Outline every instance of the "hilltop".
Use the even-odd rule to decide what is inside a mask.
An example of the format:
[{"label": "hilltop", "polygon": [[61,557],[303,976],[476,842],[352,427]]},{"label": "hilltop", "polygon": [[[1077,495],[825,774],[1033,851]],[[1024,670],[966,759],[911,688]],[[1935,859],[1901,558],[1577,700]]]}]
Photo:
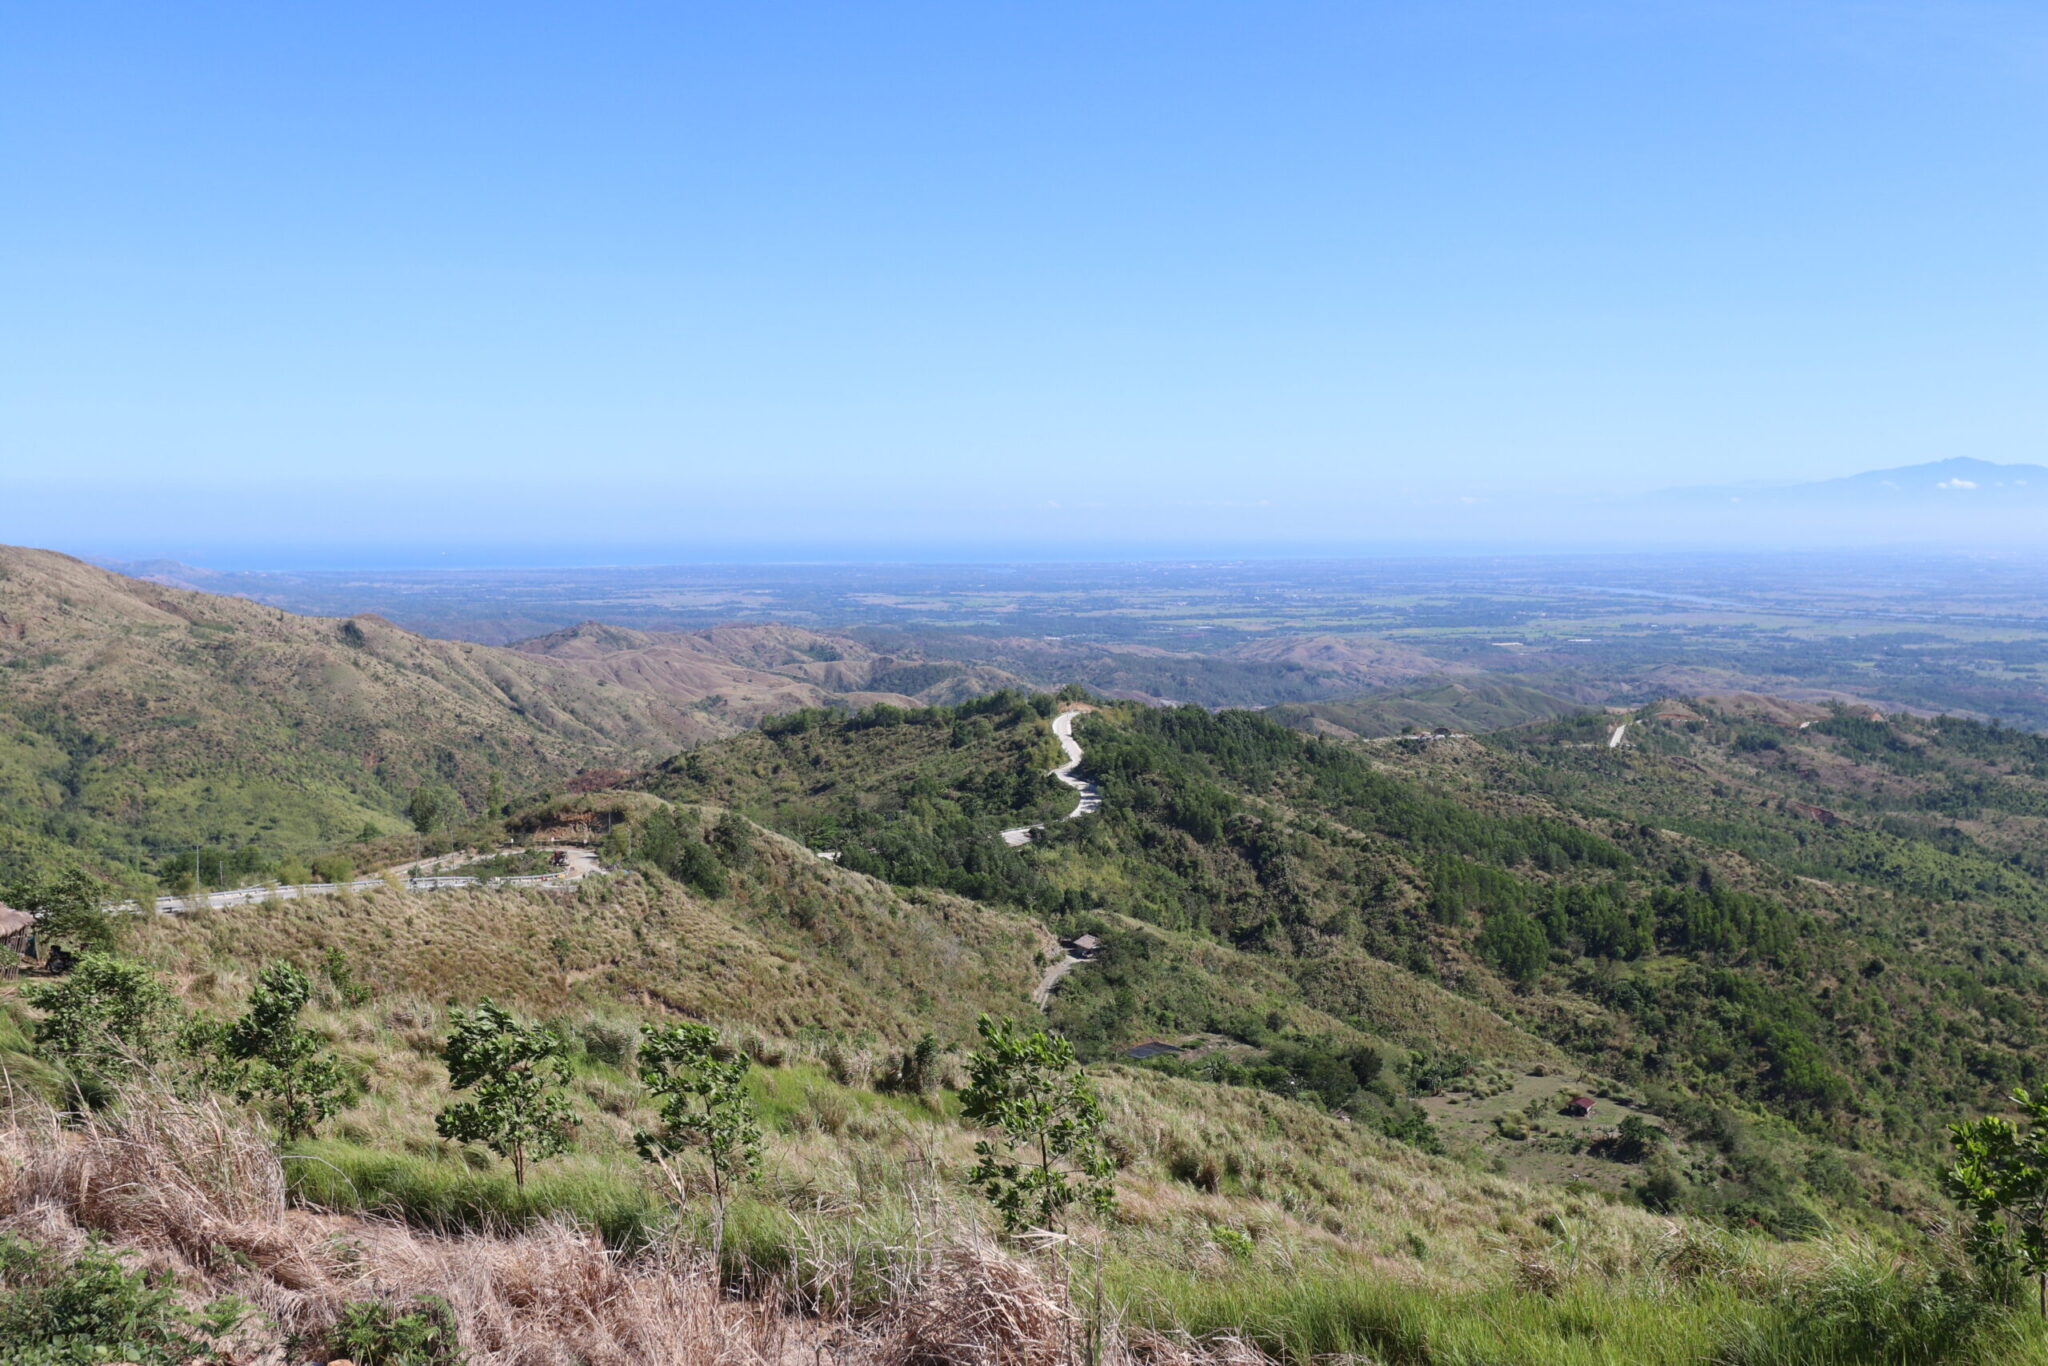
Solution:
[{"label": "hilltop", "polygon": [[304,617],[239,597],[202,593],[114,573],[53,552],[0,546],[0,859],[83,854],[105,872],[147,872],[200,845],[221,877],[246,876],[368,833],[405,831],[410,795],[424,786],[450,792],[470,814],[589,769],[632,768],[686,744],[732,734],[773,713],[799,706],[950,698],[1008,681],[999,671],[928,662],[790,628],[758,627],[663,635],[587,625],[505,648],[419,636],[376,616]]}]

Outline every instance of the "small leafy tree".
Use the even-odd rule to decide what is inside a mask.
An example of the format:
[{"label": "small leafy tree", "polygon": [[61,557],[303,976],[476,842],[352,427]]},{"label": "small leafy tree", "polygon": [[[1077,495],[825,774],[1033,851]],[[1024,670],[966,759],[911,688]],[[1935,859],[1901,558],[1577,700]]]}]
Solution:
[{"label": "small leafy tree", "polygon": [[961,1095],[966,1119],[997,1131],[999,1137],[976,1143],[977,1162],[968,1179],[991,1201],[1011,1233],[1032,1224],[1051,1229],[1069,1205],[1083,1201],[1105,1215],[1114,1207],[1114,1164],[1101,1141],[1102,1109],[1088,1079],[1077,1067],[1071,1042],[1041,1030],[1028,1030],[984,1016],[977,1022],[983,1045],[968,1057],[969,1086]]},{"label": "small leafy tree", "polygon": [[729,884],[725,870],[710,847],[699,839],[684,839],[671,870],[674,876],[707,898],[716,899],[726,896],[729,890]]},{"label": "small leafy tree", "polygon": [[947,1051],[935,1034],[927,1031],[909,1048],[899,1054],[885,1081],[886,1088],[917,1096],[928,1097],[939,1090],[944,1072]]},{"label": "small leafy tree", "polygon": [[565,1041],[551,1028],[522,1022],[487,999],[472,1011],[452,1010],[450,1034],[442,1050],[453,1088],[472,1093],[472,1098],[443,1109],[436,1117],[437,1132],[452,1141],[481,1143],[513,1163],[516,1184],[523,1190],[527,1163],[566,1151],[573,1117],[560,1091],[569,1078]]},{"label": "small leafy tree", "polygon": [[718,858],[726,867],[737,870],[744,870],[753,866],[754,856],[751,834],[747,822],[733,812],[727,811],[721,815],[713,829],[711,843]]},{"label": "small leafy tree", "polygon": [[644,1026],[638,1053],[640,1080],[655,1099],[663,1123],[658,1131],[640,1131],[635,1142],[644,1159],[661,1164],[678,1151],[700,1151],[709,1166],[717,1218],[716,1235],[721,1242],[726,1208],[732,1189],[758,1178],[761,1137],[746,1083],[749,1065],[745,1054],[721,1050],[717,1031],[708,1026],[683,1023],[660,1028]]},{"label": "small leafy tree", "polygon": [[374,995],[371,988],[357,979],[352,966],[347,957],[338,946],[329,945],[323,953],[323,971],[330,984],[345,1004],[355,1008],[366,1005]]},{"label": "small leafy tree", "polygon": [[1611,1151],[1618,1161],[1640,1163],[1660,1147],[1665,1137],[1664,1131],[1638,1115],[1631,1114],[1624,1117],[1619,1124]]},{"label": "small leafy tree", "polygon": [[115,915],[100,909],[108,890],[103,883],[80,870],[72,869],[54,874],[28,874],[0,888],[0,900],[35,917],[37,936],[44,954],[53,943],[76,953],[96,952],[111,953],[117,945],[120,922]]},{"label": "small leafy tree", "polygon": [[259,1098],[268,1100],[287,1138],[313,1137],[318,1125],[341,1109],[347,1087],[347,1076],[339,1061],[321,1047],[319,1035],[299,1025],[299,1017],[311,994],[310,978],[293,964],[280,962],[261,973],[245,1013],[224,1032],[221,1051],[235,1069],[234,1090],[244,1103]]},{"label": "small leafy tree", "polygon": [[1949,1125],[1950,1142],[1958,1160],[1940,1178],[1944,1192],[1971,1212],[1974,1222],[1967,1241],[1972,1256],[1989,1271],[2018,1271],[2036,1279],[2040,1313],[2048,1319],[2048,1093],[2037,1097],[2020,1088],[2011,1097],[2025,1119],[2024,1127],[2000,1115]]},{"label": "small leafy tree", "polygon": [[467,809],[462,799],[452,788],[442,783],[424,783],[413,790],[408,803],[407,814],[418,831],[425,835],[458,824],[467,818]]},{"label": "small leafy tree", "polygon": [[104,1084],[129,1078],[138,1067],[154,1066],[179,1026],[179,1011],[172,993],[145,967],[105,953],[86,953],[60,981],[30,984],[22,992],[28,1004],[47,1013],[35,1028],[36,1041],[45,1053],[66,1063],[79,1078]]}]

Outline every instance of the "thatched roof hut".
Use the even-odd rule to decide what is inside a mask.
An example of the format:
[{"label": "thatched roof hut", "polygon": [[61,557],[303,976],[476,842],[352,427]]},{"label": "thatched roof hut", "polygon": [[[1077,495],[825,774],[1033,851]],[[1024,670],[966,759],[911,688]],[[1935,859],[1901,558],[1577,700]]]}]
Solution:
[{"label": "thatched roof hut", "polygon": [[35,924],[34,917],[26,912],[17,910],[0,903],[0,947],[9,947],[19,950],[25,949]]},{"label": "thatched roof hut", "polygon": [[0,903],[0,977],[14,978],[27,958],[28,950],[35,924],[34,916]]}]

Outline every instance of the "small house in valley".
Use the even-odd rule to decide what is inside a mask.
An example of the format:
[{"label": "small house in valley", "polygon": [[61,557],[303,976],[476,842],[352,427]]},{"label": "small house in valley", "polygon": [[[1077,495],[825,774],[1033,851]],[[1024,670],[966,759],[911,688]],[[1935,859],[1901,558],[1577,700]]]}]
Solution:
[{"label": "small house in valley", "polygon": [[1579,1117],[1585,1117],[1591,1114],[1597,1102],[1594,1098],[1588,1096],[1580,1095],[1570,1098],[1565,1107],[1566,1113]]}]

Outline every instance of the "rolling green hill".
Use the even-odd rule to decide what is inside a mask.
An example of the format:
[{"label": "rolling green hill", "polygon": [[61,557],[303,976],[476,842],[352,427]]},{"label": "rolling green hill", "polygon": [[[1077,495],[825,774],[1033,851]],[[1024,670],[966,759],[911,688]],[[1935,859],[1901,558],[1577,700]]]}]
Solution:
[{"label": "rolling green hill", "polygon": [[[1945,1124],[2039,1078],[2048,1000],[2048,872],[2035,851],[2048,808],[2048,744],[2001,728],[1742,697],[1669,700],[1624,718],[1582,713],[1476,738],[1394,746],[1299,732],[1262,713],[1129,705],[1001,691],[949,705],[803,709],[682,753],[608,791],[546,780],[582,726],[616,713],[573,711],[512,700],[501,746],[531,732],[533,751],[483,749],[501,773],[570,792],[512,812],[513,831],[591,826],[612,869],[567,887],[321,896],[134,925],[124,949],[163,976],[183,1008],[233,1013],[262,965],[286,959],[317,975],[309,1023],[353,1079],[349,1103],[279,1181],[328,1212],[392,1215],[439,1236],[565,1218],[596,1226],[620,1253],[675,1216],[633,1149],[649,1113],[629,1062],[636,1023],[683,1018],[722,1024],[768,1135],[769,1172],[718,1236],[739,1290],[771,1283],[819,1306],[881,1269],[811,1283],[823,1248],[917,1246],[931,1214],[971,1227],[972,1130],[959,1122],[954,1060],[982,1011],[1026,1018],[1055,934],[1100,941],[1052,990],[1044,1019],[1075,1042],[1102,1092],[1122,1205],[1099,1230],[1103,1284],[1135,1326],[1244,1334],[1278,1360],[1362,1353],[1421,1363],[1842,1361],[2039,1359],[2039,1339],[1925,1234],[1950,1212],[1932,1190]],[[57,574],[8,606],[38,692],[15,726],[79,717],[68,818],[123,836],[110,785],[176,778],[233,792],[359,792],[321,764],[366,736],[420,761],[490,663],[368,622],[193,615],[219,599],[153,601]],[[488,996],[548,1022],[568,1041],[573,1149],[517,1190],[488,1153],[437,1133],[449,1008]],[[378,708],[415,704],[411,729],[382,729],[282,670],[337,648]],[[1071,821],[1049,721],[1069,704],[1103,810]],[[32,1084],[58,1085],[51,1057],[31,1054],[13,987],[0,989],[0,1065]],[[140,677],[195,711],[195,722],[156,728],[120,720]],[[534,654],[617,656],[670,646],[584,634]],[[374,822],[403,787],[364,787],[355,814]],[[907,1053],[924,1047],[935,1073],[906,1088]],[[1169,1047],[1139,1067],[1126,1050],[1144,1041]],[[357,627],[334,648],[301,633]],[[1014,848],[999,830],[1044,827]]]},{"label": "rolling green hill", "polygon": [[[1106,805],[1098,818],[1052,823],[1029,848],[1004,849],[993,830],[1044,817],[1042,719],[1020,700],[992,720],[943,710],[813,719],[697,750],[651,779],[668,796],[716,799],[840,849],[845,862],[902,885],[940,887],[1029,910],[1108,941],[1101,963],[1077,970],[1054,996],[1053,1020],[1098,1056],[1147,1038],[1205,1037],[1258,1052],[1371,1038],[1409,1051],[1417,1094],[1489,1091],[1479,1074],[1569,1064],[1642,1104],[1692,1146],[1630,1177],[1646,1203],[1711,1211],[1792,1232],[1826,1218],[1885,1220],[1929,1212],[1943,1125],[2039,1078],[2048,1032],[2048,880],[2035,849],[2048,773],[2038,737],[1951,720],[1924,722],[1735,700],[1651,707],[1611,750],[1612,718],[1593,715],[1412,750],[1306,736],[1255,713],[1107,706],[1078,729]],[[1527,1151],[1506,1129],[1481,1139],[1504,1162]]]},{"label": "rolling green hill", "polygon": [[508,649],[418,636],[375,617],[307,618],[240,598],[202,594],[112,573],[52,552],[0,547],[0,878],[30,861],[85,861],[101,872],[147,880],[167,868],[190,867],[197,846],[210,882],[273,875],[280,860],[303,857],[368,832],[406,830],[409,795],[423,785],[452,792],[472,815],[522,792],[559,785],[581,769],[633,767],[685,744],[728,735],[791,707],[952,698],[1002,683],[1006,675],[774,626],[661,636],[586,625]]},{"label": "rolling green hill", "polygon": [[4,549],[0,559],[0,858],[63,851],[108,871],[145,869],[195,843],[296,854],[317,850],[371,828],[400,828],[409,792],[423,784],[445,785],[479,808],[494,789],[514,793],[594,764],[616,763],[676,739],[643,698],[587,682],[571,670],[514,652],[424,639],[372,617],[306,619],[242,600],[187,592],[125,578],[50,552]]},{"label": "rolling green hill", "polygon": [[1586,711],[1585,705],[1519,684],[1485,681],[1481,679],[1444,677],[1392,690],[1325,702],[1291,703],[1270,709],[1275,719],[1293,728],[1346,737],[1376,738],[1397,735],[1410,730],[1428,731],[1440,727],[1459,732],[1488,732]]}]

